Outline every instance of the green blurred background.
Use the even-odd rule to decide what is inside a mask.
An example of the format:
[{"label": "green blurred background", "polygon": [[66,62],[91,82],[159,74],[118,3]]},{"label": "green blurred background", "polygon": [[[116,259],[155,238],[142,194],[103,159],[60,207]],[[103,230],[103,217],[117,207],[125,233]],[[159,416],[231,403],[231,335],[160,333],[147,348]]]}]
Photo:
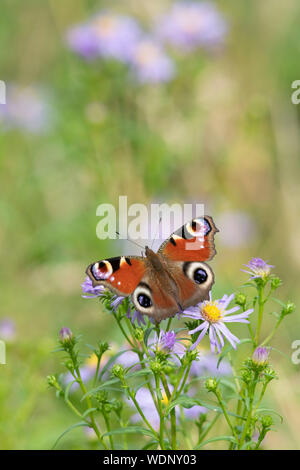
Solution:
[{"label": "green blurred background", "polygon": [[[96,236],[96,208],[101,202],[117,204],[119,195],[128,195],[128,203],[175,202],[203,202],[221,230],[216,241],[218,254],[212,264],[216,273],[215,294],[234,291],[247,278],[240,270],[253,256],[259,256],[276,266],[275,272],[284,280],[279,297],[299,303],[300,227],[299,215],[300,107],[291,103],[291,83],[300,77],[300,3],[296,0],[277,2],[266,0],[215,2],[229,26],[224,48],[212,55],[198,49],[190,54],[171,53],[177,66],[177,75],[167,83],[138,85],[130,79],[122,65],[99,60],[90,63],[77,56],[66,46],[65,35],[67,30],[103,7],[111,8],[115,12],[135,16],[145,27],[173,2],[162,0],[142,1],[48,0],[2,0],[0,17],[1,61],[1,81],[23,87],[35,87],[41,90],[49,106],[46,129],[41,132],[30,132],[1,124],[0,190],[1,296],[0,319],[9,319],[15,323],[15,333],[7,343],[7,365],[0,365],[0,446],[4,449],[33,449],[50,448],[61,431],[74,422],[74,418],[47,387],[44,377],[61,367],[59,357],[52,354],[59,329],[67,325],[91,344],[97,340],[120,341],[111,317],[101,312],[98,302],[81,299],[81,287],[86,267],[91,261],[132,251],[130,244],[98,240]],[[280,380],[272,384],[268,401],[285,419],[266,439],[265,448],[287,449],[300,448],[299,424],[300,412],[300,371],[291,361],[291,342],[300,338],[298,312],[285,320],[272,345],[287,356],[272,351],[272,364],[279,373]],[[61,442],[60,448],[83,448],[82,431],[76,430]],[[265,324],[265,332],[274,320],[268,315]]]}]

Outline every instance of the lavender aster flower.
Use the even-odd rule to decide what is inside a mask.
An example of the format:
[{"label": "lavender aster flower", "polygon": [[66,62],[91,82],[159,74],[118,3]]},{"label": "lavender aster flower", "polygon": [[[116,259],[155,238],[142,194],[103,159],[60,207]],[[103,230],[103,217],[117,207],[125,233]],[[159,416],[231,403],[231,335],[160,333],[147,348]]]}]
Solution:
[{"label": "lavender aster flower", "polygon": [[69,47],[79,55],[89,60],[94,58],[98,56],[98,51],[97,42],[94,34],[93,33],[92,29],[88,23],[85,23],[74,27],[67,31],[66,40]]},{"label": "lavender aster flower", "polygon": [[160,19],[158,23],[157,30],[159,37],[174,46],[186,51],[201,47],[210,49],[221,44],[227,31],[227,26],[225,21],[215,6],[209,2],[196,3],[197,2],[179,2],[174,4],[169,12]]},{"label": "lavender aster flower", "polygon": [[67,327],[62,327],[59,333],[59,335],[60,341],[63,343],[69,343],[73,338],[73,334],[71,330]]},{"label": "lavender aster flower", "polygon": [[265,261],[260,258],[252,258],[249,263],[248,265],[244,265],[250,270],[241,270],[251,275],[250,279],[260,278],[265,279],[270,275],[271,269],[275,266],[267,264]]},{"label": "lavender aster flower", "polygon": [[131,60],[132,69],[137,79],[141,83],[157,83],[169,81],[174,75],[175,71],[175,67],[172,60],[167,56],[161,45],[157,42],[150,38],[142,38],[136,45],[132,53]]},{"label": "lavender aster flower", "polygon": [[87,276],[85,280],[81,285],[83,293],[87,295],[82,295],[83,298],[93,298],[101,296],[103,296],[106,290],[104,286],[100,285],[94,287],[90,278]]},{"label": "lavender aster flower", "polygon": [[158,341],[156,339],[156,347],[158,350],[162,350],[168,353],[178,354],[180,356],[184,355],[184,354],[186,350],[185,346],[182,344],[174,331],[169,331],[165,333],[161,331],[159,336]]},{"label": "lavender aster flower", "polygon": [[201,324],[188,333],[191,334],[201,332],[194,344],[191,346],[190,350],[195,349],[208,331],[211,348],[211,352],[214,353],[216,348],[219,354],[224,344],[224,337],[227,339],[234,349],[236,349],[236,344],[240,342],[238,338],[230,332],[225,323],[235,322],[244,323],[249,323],[247,317],[253,312],[253,308],[236,315],[230,315],[241,308],[238,306],[226,310],[230,303],[234,299],[234,294],[230,295],[231,296],[224,295],[222,299],[213,301],[211,300],[200,303],[196,306],[187,308],[183,313],[183,316],[197,320],[202,320]]},{"label": "lavender aster flower", "polygon": [[102,11],[86,23],[70,29],[67,35],[67,41],[70,47],[76,52],[87,59],[98,57],[114,59],[124,62],[128,62],[131,56],[134,47],[140,35],[140,29],[136,21],[132,17],[117,15],[106,11]]},{"label": "lavender aster flower", "polygon": [[9,318],[3,318],[0,322],[0,339],[4,340],[5,341],[12,341],[15,339],[16,335],[16,329],[14,321]]},{"label": "lavender aster flower", "polygon": [[144,318],[142,314],[138,311],[135,308],[133,312],[132,313],[131,306],[130,304],[127,313],[127,318],[130,319],[131,319],[131,323],[135,323],[133,322],[137,321],[138,326],[146,325],[145,319]]},{"label": "lavender aster flower", "polygon": [[44,92],[37,87],[31,86],[22,87],[14,85],[7,86],[6,104],[0,104],[0,124],[2,121],[4,129],[19,129],[23,131],[35,134],[41,134],[48,129],[50,120],[50,108]]}]

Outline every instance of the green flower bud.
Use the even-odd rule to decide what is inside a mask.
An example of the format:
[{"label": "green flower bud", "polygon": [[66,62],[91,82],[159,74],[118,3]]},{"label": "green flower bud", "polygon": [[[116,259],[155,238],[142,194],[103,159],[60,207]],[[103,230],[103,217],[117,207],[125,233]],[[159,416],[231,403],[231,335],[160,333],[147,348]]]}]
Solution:
[{"label": "green flower bud", "polygon": [[240,306],[242,307],[245,306],[247,299],[245,295],[246,294],[241,293],[237,293],[235,296],[235,303]]},{"label": "green flower bud", "polygon": [[98,351],[96,351],[96,355],[101,357],[109,348],[109,344],[106,342],[99,342],[98,345]]},{"label": "green flower bud", "polygon": [[287,302],[287,304],[282,308],[281,315],[282,318],[289,314],[293,313],[296,307],[295,304],[291,302]]},{"label": "green flower bud", "polygon": [[271,381],[272,380],[277,378],[277,375],[275,371],[271,367],[267,367],[264,371],[264,378],[267,383]]},{"label": "green flower bud", "polygon": [[243,380],[247,385],[252,382],[253,376],[251,370],[247,369],[243,369],[241,373],[242,380]]},{"label": "green flower bud", "polygon": [[161,372],[163,368],[163,367],[162,363],[158,360],[157,359],[155,360],[150,362],[150,368],[154,374],[157,374]]},{"label": "green flower bud", "polygon": [[120,379],[123,379],[124,377],[124,369],[122,365],[116,364],[115,364],[112,369],[112,375]]},{"label": "green flower bud", "polygon": [[142,328],[136,328],[134,332],[134,335],[136,339],[140,342],[143,341],[144,336],[144,332]]},{"label": "green flower bud", "polygon": [[51,386],[55,387],[57,384],[57,380],[55,376],[54,375],[51,375],[47,376],[47,381],[49,386]]},{"label": "green flower bud", "polygon": [[282,284],[282,282],[280,278],[278,277],[273,277],[271,280],[271,286],[272,290],[274,290],[281,286]]},{"label": "green flower bud", "polygon": [[264,428],[268,428],[272,426],[273,422],[273,420],[271,416],[269,415],[265,415],[261,417],[261,423]]},{"label": "green flower bud", "polygon": [[217,384],[216,379],[212,378],[208,378],[205,383],[205,386],[207,390],[212,392],[216,391],[217,388]]}]

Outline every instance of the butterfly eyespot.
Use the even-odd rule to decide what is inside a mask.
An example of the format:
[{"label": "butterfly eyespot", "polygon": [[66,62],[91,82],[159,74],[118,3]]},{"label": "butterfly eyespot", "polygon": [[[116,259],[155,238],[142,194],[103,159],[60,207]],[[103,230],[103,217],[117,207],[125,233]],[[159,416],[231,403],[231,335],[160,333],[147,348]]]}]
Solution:
[{"label": "butterfly eyespot", "polygon": [[206,271],[204,269],[200,268],[199,268],[195,270],[193,276],[195,282],[199,284],[200,284],[204,283],[207,279],[208,276]]},{"label": "butterfly eyespot", "polygon": [[91,269],[93,275],[96,280],[103,280],[107,279],[112,275],[113,271],[113,270],[112,266],[110,262],[106,260],[104,260],[94,264]]},{"label": "butterfly eyespot", "polygon": [[139,294],[137,298],[137,300],[141,307],[146,308],[148,308],[152,306],[152,302],[149,296],[145,294]]}]

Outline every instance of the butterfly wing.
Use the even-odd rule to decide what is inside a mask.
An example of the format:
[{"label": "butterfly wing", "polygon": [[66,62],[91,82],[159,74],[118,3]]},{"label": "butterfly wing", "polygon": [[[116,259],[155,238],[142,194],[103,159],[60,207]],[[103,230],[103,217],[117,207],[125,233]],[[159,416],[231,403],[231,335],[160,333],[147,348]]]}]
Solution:
[{"label": "butterfly wing", "polygon": [[205,216],[203,217],[197,218],[186,224],[172,234],[160,247],[158,252],[168,259],[174,261],[206,261],[212,259],[216,253],[214,242],[214,235],[218,230],[210,216]]},{"label": "butterfly wing", "polygon": [[139,257],[123,257],[115,257],[93,263],[87,267],[86,273],[92,281],[93,286],[102,285],[106,287],[118,295],[123,296],[127,296],[133,293],[133,292],[145,274],[146,268],[145,258]]},{"label": "butterfly wing", "polygon": [[213,258],[216,253],[214,241],[214,235],[218,230],[215,225],[213,219],[209,216],[206,216],[194,219],[173,233],[159,248],[159,252],[163,257],[166,263],[168,271],[171,275],[177,285],[180,305],[184,308],[194,305],[204,300],[209,299],[209,292],[214,282],[214,274],[211,268],[204,262]]}]

